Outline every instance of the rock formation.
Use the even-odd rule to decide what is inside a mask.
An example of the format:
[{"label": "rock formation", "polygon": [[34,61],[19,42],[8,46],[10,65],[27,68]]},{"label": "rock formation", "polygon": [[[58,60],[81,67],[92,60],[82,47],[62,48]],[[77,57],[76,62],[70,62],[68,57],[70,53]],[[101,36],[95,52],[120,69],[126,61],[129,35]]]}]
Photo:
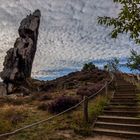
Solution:
[{"label": "rock formation", "polygon": [[19,34],[20,37],[16,39],[14,46],[14,48],[9,49],[7,52],[7,54],[4,61],[4,66],[3,70],[0,75],[6,85],[7,91],[9,93],[11,93],[15,87],[23,84],[26,80],[26,79],[30,77],[31,75],[32,66],[35,54],[37,47],[38,33],[40,22],[41,12],[38,10],[37,10],[32,14],[28,15],[26,18],[21,21],[20,26],[18,30]]}]

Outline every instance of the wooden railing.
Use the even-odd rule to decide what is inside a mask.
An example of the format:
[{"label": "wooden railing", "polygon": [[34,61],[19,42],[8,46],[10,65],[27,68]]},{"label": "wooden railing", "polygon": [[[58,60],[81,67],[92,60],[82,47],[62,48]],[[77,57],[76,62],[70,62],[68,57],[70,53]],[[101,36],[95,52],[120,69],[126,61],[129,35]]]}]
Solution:
[{"label": "wooden railing", "polygon": [[87,123],[89,119],[88,114],[89,116],[88,110],[88,106],[89,100],[90,100],[96,96],[101,94],[98,93],[100,93],[104,90],[105,90],[105,94],[107,97],[108,93],[108,89],[109,85],[113,82],[114,78],[114,77],[113,73],[110,73],[111,77],[111,81],[109,82],[106,81],[104,85],[99,91],[92,95],[88,97],[89,96],[84,96],[83,103],[83,117],[85,118],[83,118],[86,123]]}]

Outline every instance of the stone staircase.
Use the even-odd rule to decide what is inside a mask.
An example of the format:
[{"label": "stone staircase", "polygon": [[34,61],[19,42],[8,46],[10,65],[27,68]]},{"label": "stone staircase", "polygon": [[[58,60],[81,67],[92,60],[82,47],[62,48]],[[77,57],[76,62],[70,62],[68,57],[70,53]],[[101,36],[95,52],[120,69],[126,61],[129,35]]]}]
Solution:
[{"label": "stone staircase", "polygon": [[140,140],[140,118],[138,118],[138,114],[140,117],[140,107],[138,104],[137,94],[136,86],[135,86],[130,83],[125,81],[123,78],[119,77],[118,79],[117,77],[117,84],[116,91],[113,98],[111,100],[109,104],[109,105],[104,108],[103,115],[99,116],[98,117],[94,125],[93,132],[96,134],[105,135],[109,135],[113,136],[122,137],[128,138],[132,140]]}]

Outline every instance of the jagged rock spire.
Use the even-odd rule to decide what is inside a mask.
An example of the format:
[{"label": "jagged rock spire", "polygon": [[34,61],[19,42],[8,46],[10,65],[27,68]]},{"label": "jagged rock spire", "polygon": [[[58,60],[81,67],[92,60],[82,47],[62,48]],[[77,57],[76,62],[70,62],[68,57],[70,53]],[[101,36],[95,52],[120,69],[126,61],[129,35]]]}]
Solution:
[{"label": "jagged rock spire", "polygon": [[40,22],[41,13],[40,10],[36,10],[34,13],[29,15],[21,21],[20,26],[18,30],[19,34],[19,38],[16,39],[14,46],[14,48],[9,49],[6,56],[3,64],[4,66],[3,70],[0,75],[3,80],[3,81],[7,86],[7,88],[8,92],[12,92],[13,88],[16,84],[22,84],[25,80],[31,76],[32,66],[35,54],[37,47],[38,33]]}]

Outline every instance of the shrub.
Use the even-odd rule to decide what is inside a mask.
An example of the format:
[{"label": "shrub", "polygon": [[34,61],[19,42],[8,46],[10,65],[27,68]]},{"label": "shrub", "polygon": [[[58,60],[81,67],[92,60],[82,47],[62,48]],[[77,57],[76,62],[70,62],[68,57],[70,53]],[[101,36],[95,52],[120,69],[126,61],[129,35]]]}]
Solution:
[{"label": "shrub", "polygon": [[73,80],[63,83],[63,88],[68,89],[72,89],[77,88],[78,84],[79,83],[75,80]]},{"label": "shrub", "polygon": [[52,97],[48,94],[45,94],[39,97],[39,101],[41,101],[50,100],[51,98]]},{"label": "shrub", "polygon": [[97,67],[91,62],[89,63],[84,64],[83,69],[81,70],[86,71],[91,71],[95,69]]},{"label": "shrub", "polygon": [[77,95],[81,95],[83,99],[83,96],[90,96],[94,94],[100,90],[103,86],[103,84],[92,84],[94,85],[86,86],[82,87],[78,89],[77,94]]},{"label": "shrub", "polygon": [[98,75],[98,81],[101,81],[106,78],[105,77],[104,75],[100,75],[99,77]]},{"label": "shrub", "polygon": [[93,80],[92,76],[93,77],[91,74],[87,73],[85,74],[84,74],[78,77],[78,80],[81,81],[89,81]]},{"label": "shrub", "polygon": [[51,113],[59,113],[75,105],[79,102],[79,99],[78,98],[74,98],[69,96],[62,96],[58,98],[51,102],[47,104],[44,103],[39,106],[39,109],[46,110],[47,110]]}]

